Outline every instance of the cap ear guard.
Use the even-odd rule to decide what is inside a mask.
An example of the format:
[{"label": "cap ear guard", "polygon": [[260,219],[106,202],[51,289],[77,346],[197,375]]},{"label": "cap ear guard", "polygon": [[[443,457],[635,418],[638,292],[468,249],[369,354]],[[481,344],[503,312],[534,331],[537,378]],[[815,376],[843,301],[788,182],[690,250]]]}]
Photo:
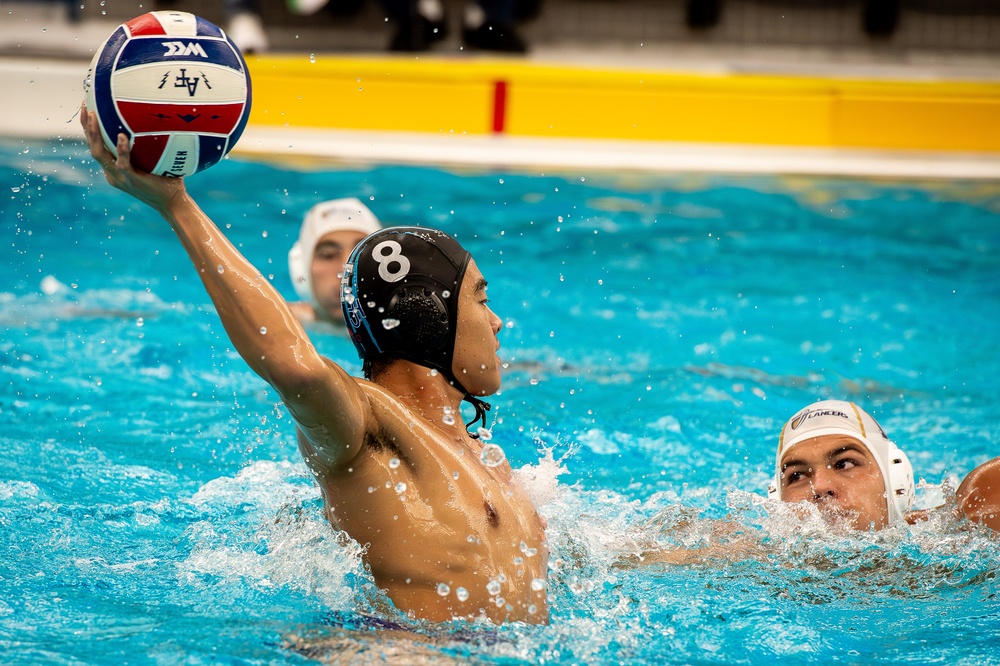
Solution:
[{"label": "cap ear guard", "polygon": [[893,443],[889,445],[889,463],[887,472],[888,484],[892,494],[890,498],[890,505],[895,508],[901,518],[905,518],[905,514],[910,508],[915,495],[915,489],[912,466],[906,454]]},{"label": "cap ear guard", "polygon": [[[390,337],[400,348],[415,345],[428,351],[441,350],[443,363],[448,354],[451,329],[448,309],[439,296],[430,288],[419,285],[410,285],[400,289],[394,294],[384,315],[383,326],[387,328]],[[398,324],[392,327],[386,326],[386,322],[395,320]]]},{"label": "cap ear guard", "polygon": [[308,273],[311,265],[311,256],[308,259],[303,256],[303,249],[301,241],[296,241],[290,250],[288,256],[288,261],[289,273],[293,287],[296,293],[301,300],[308,301],[319,309],[319,305],[312,292],[310,277]]}]

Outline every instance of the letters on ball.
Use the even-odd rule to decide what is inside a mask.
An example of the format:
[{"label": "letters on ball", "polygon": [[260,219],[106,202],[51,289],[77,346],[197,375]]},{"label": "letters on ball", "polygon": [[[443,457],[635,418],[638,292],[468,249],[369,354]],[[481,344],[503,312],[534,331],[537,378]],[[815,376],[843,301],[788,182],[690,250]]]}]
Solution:
[{"label": "letters on ball", "polygon": [[96,112],[105,144],[113,151],[119,133],[125,133],[130,139],[132,165],[137,169],[163,176],[188,176],[218,163],[233,147],[243,132],[251,108],[251,83],[245,62],[239,50],[219,27],[190,13],[175,11],[154,11],[121,24],[97,51],[85,82],[88,109]]}]

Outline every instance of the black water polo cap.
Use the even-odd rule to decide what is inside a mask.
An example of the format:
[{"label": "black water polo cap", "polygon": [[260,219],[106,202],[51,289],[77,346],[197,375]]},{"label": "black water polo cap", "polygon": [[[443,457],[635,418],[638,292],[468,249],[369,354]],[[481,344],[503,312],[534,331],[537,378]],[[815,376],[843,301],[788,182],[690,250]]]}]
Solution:
[{"label": "black water polo cap", "polygon": [[350,336],[363,360],[376,356],[404,359],[439,371],[460,390],[467,393],[451,372],[457,323],[458,295],[471,255],[454,238],[438,230],[420,227],[389,227],[370,234],[357,245],[345,266],[342,284],[342,306]]}]

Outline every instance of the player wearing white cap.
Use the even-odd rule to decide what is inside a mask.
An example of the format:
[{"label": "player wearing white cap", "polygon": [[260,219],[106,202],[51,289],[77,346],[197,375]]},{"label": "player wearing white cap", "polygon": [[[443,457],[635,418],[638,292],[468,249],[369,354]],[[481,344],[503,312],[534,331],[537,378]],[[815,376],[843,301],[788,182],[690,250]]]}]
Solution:
[{"label": "player wearing white cap", "polygon": [[341,307],[341,279],[347,259],[354,248],[363,238],[381,228],[381,224],[374,214],[358,198],[344,198],[318,203],[308,211],[301,226],[298,240],[288,254],[289,273],[295,290],[301,301],[289,304],[294,314],[303,322],[325,321],[342,327],[344,323]]},{"label": "player wearing white cap", "polygon": [[[872,416],[851,401],[826,400],[807,405],[786,422],[779,437],[774,478],[769,488],[769,496],[788,502],[808,502],[814,504],[828,521],[848,526],[855,530],[879,530],[891,525],[915,522],[926,517],[927,511],[913,512],[909,510],[914,496],[913,472],[908,458],[889,438]],[[1000,529],[1000,457],[978,467],[966,478],[956,493],[956,513],[995,529]]]},{"label": "player wearing white cap", "polygon": [[[889,438],[872,416],[851,401],[826,400],[811,404],[801,409],[784,424],[779,436],[774,477],[768,489],[768,497],[790,503],[813,503],[829,524],[856,531],[872,531],[927,519],[932,510],[910,511],[914,495],[913,471],[908,458]],[[682,564],[766,557],[769,549],[739,524],[725,521],[710,521],[711,538],[708,544],[697,548],[656,546],[638,556],[630,556],[624,562]],[[1000,532],[1000,457],[976,467],[960,485],[950,508],[957,516]]]}]

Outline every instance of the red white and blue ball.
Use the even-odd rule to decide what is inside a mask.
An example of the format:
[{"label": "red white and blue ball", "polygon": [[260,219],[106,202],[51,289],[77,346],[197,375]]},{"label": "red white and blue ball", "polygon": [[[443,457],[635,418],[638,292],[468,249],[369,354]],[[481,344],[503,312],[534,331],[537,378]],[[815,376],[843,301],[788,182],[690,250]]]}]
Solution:
[{"label": "red white and blue ball", "polygon": [[190,13],[175,11],[154,11],[120,25],[95,54],[85,83],[88,109],[96,112],[105,144],[114,152],[118,134],[124,132],[130,139],[132,165],[137,169],[158,175],[182,177],[201,171],[219,162],[234,146],[244,130],[251,108],[251,84],[246,64],[239,50],[219,27]]}]

